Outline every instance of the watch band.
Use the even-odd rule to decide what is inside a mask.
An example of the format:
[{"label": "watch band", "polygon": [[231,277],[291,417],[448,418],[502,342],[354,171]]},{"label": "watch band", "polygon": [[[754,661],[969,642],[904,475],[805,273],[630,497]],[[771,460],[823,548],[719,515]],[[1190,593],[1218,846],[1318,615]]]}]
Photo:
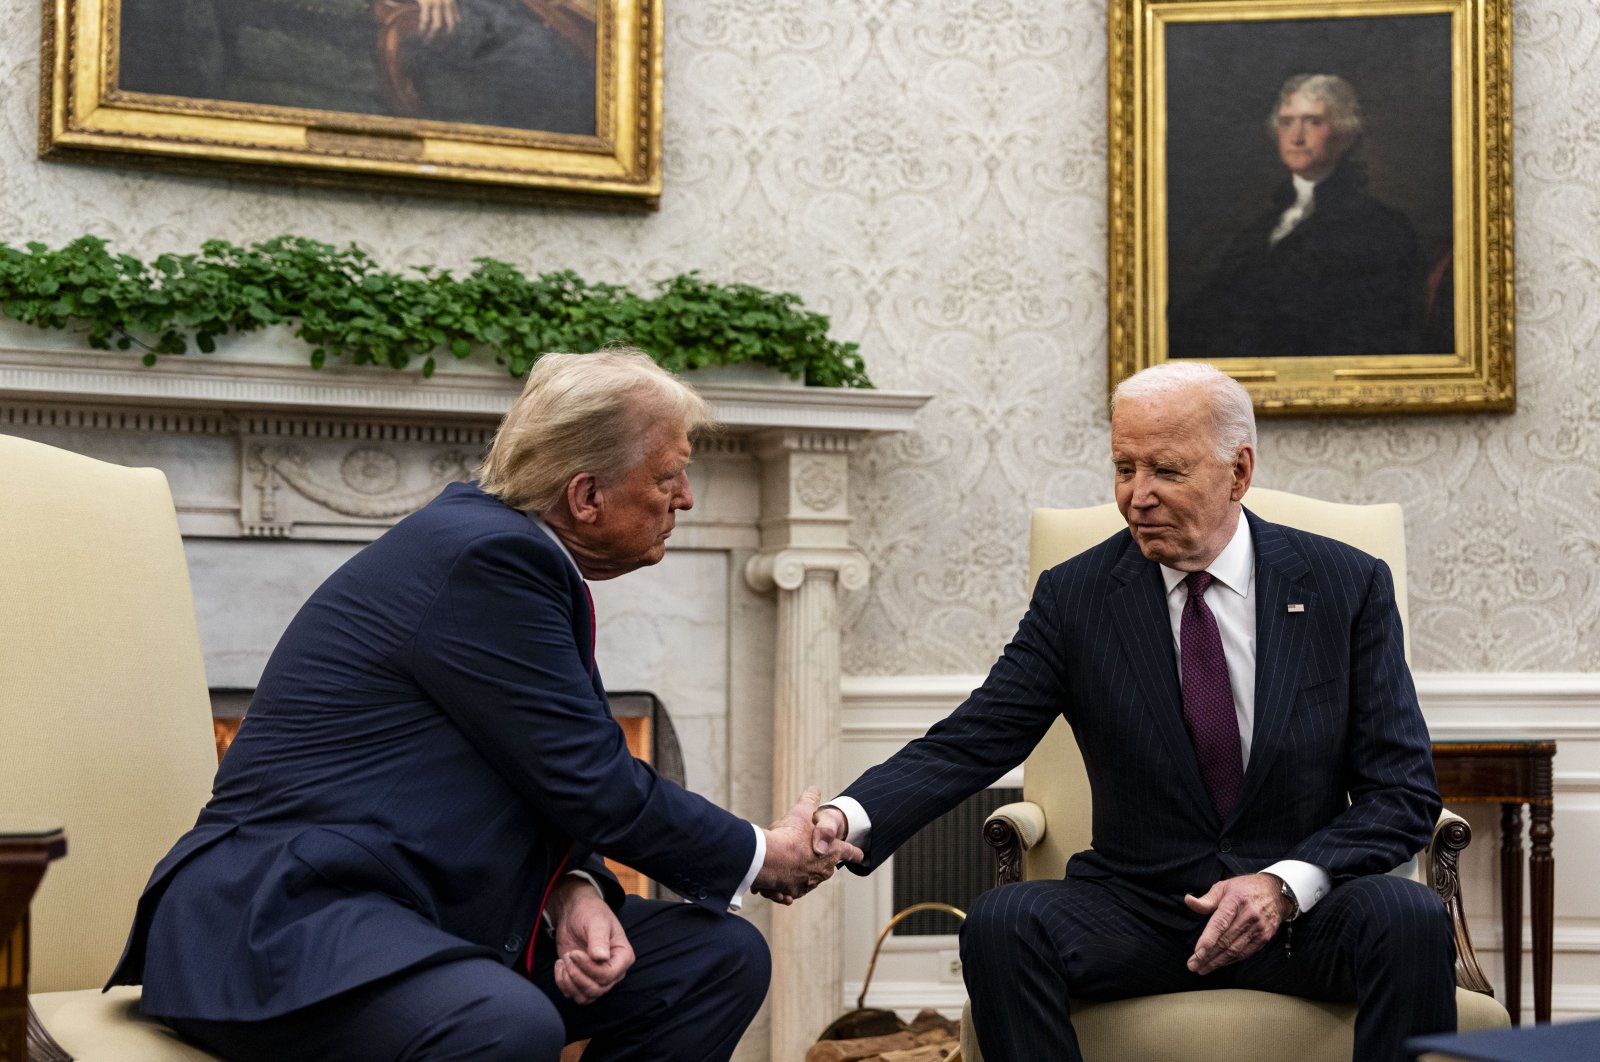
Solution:
[{"label": "watch band", "polygon": [[1280,878],[1280,895],[1288,900],[1290,905],[1290,913],[1282,920],[1286,922],[1293,922],[1300,916],[1300,909],[1298,900],[1292,888],[1286,880]]}]

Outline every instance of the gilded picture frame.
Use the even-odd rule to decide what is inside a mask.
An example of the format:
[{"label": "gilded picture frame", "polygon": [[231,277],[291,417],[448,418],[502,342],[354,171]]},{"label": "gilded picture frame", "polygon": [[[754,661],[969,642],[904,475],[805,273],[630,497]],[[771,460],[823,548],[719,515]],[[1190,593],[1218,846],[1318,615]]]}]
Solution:
[{"label": "gilded picture frame", "polygon": [[40,157],[81,162],[139,162],[199,175],[297,181],[367,189],[655,206],[660,195],[662,0],[44,0]]},{"label": "gilded picture frame", "polygon": [[1191,358],[1212,362],[1245,385],[1261,414],[1509,411],[1515,405],[1510,33],[1510,0],[1109,0],[1108,334],[1110,386],[1154,363]]}]

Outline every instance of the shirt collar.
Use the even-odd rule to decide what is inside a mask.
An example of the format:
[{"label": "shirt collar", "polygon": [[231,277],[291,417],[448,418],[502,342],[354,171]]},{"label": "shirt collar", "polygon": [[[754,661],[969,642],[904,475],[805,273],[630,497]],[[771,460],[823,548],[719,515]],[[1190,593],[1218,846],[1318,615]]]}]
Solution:
[{"label": "shirt collar", "polygon": [[[1227,545],[1206,569],[1216,582],[1242,597],[1247,595],[1254,574],[1255,560],[1253,542],[1248,525],[1248,519],[1241,509],[1235,532]],[[1161,564],[1161,570],[1168,596],[1190,574]]]},{"label": "shirt collar", "polygon": [[535,513],[529,512],[525,514],[533,524],[556,544],[559,549],[582,579],[582,574],[572,554],[560,537],[548,523]]},{"label": "shirt collar", "polygon": [[1297,202],[1306,202],[1312,199],[1316,188],[1322,178],[1311,180],[1296,174],[1291,174]]}]

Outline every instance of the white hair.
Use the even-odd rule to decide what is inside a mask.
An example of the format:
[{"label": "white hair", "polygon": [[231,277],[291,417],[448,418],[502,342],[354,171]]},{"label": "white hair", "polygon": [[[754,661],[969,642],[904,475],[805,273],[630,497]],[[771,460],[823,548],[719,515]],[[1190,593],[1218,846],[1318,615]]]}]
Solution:
[{"label": "white hair", "polygon": [[1299,93],[1308,99],[1325,103],[1330,125],[1334,133],[1347,143],[1354,144],[1364,131],[1363,113],[1356,90],[1344,79],[1334,74],[1302,73],[1291,77],[1284,82],[1267,121],[1268,135],[1276,138],[1277,114],[1294,94]]},{"label": "white hair", "polygon": [[1184,360],[1164,362],[1147,368],[1125,379],[1114,388],[1110,401],[1110,409],[1113,416],[1120,402],[1199,393],[1208,399],[1204,410],[1209,414],[1210,433],[1218,460],[1231,464],[1244,446],[1257,450],[1257,436],[1252,399],[1243,386],[1213,365],[1199,361]]}]

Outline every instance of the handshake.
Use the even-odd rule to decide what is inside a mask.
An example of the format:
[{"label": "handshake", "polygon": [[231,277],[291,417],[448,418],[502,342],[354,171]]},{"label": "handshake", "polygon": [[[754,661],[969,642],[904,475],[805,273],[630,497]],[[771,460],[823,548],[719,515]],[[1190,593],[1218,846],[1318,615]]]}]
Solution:
[{"label": "handshake", "polygon": [[797,804],[784,816],[765,830],[766,848],[765,860],[751,887],[752,891],[774,902],[788,905],[833,875],[835,868],[845,862],[861,862],[864,858],[862,851],[841,838],[846,828],[843,815],[831,807],[819,814],[820,790],[814,786],[807,789]]}]

